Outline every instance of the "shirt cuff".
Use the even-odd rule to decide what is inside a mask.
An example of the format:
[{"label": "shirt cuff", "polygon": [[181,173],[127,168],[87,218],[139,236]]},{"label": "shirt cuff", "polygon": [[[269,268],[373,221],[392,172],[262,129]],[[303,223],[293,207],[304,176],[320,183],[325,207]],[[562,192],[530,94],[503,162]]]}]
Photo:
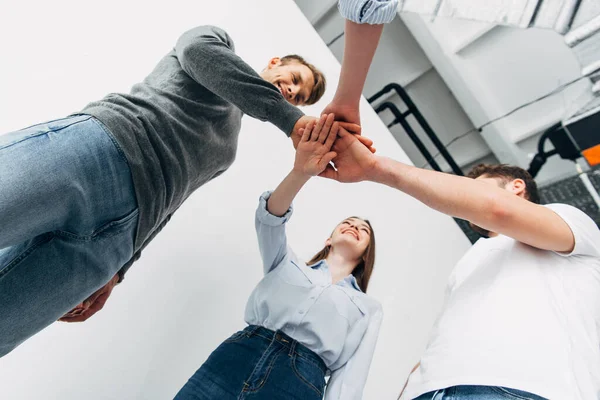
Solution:
[{"label": "shirt cuff", "polygon": [[344,18],[359,24],[372,24],[372,25],[389,23],[393,20],[397,12],[398,4],[398,0],[340,0],[339,5],[339,9],[341,14]]},{"label": "shirt cuff", "polygon": [[272,110],[267,119],[276,126],[288,136],[291,136],[293,129],[296,123],[301,117],[305,115],[300,109],[290,103],[281,96],[273,106]]},{"label": "shirt cuff", "polygon": [[258,220],[263,224],[270,226],[278,226],[283,225],[288,222],[293,212],[293,207],[291,204],[290,206],[284,215],[279,217],[272,214],[267,210],[267,201],[270,197],[272,195],[272,191],[266,191],[261,195],[259,200],[259,204],[256,215]]}]

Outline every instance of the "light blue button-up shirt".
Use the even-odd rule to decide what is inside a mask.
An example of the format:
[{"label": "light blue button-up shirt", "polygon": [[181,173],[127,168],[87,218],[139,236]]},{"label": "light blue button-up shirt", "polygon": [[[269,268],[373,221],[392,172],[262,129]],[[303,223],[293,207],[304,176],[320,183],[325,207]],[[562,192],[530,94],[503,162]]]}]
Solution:
[{"label": "light blue button-up shirt", "polygon": [[275,331],[280,330],[304,345],[321,357],[331,373],[325,396],[326,400],[341,399],[346,400],[361,399],[376,343],[383,314],[381,304],[361,291],[354,277],[350,275],[334,285],[325,259],[309,267],[300,260],[287,245],[285,225],[292,213],[292,207],[280,218],[267,212],[267,200],[272,193],[266,192],[260,198],[255,220],[258,239],[265,275],[252,293],[246,306],[245,319],[248,324],[262,326]]},{"label": "light blue button-up shirt", "polygon": [[384,24],[392,21],[396,14],[398,6],[398,0],[339,0],[339,8],[340,12],[344,18],[357,23],[378,24]]}]

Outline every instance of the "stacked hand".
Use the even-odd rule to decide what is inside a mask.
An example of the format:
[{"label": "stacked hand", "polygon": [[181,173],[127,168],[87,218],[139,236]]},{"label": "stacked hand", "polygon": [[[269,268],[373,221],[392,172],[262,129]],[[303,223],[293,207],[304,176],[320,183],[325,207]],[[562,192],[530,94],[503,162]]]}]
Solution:
[{"label": "stacked hand", "polygon": [[[333,113],[338,121],[350,124],[354,124],[360,126],[359,104],[352,105],[348,104],[340,104],[333,101],[323,110],[322,114],[328,114]],[[350,129],[344,128],[348,130]]]},{"label": "stacked hand", "polygon": [[[308,177],[317,175],[342,182],[358,182],[366,179],[375,166],[377,158],[372,154],[376,151],[372,146],[373,142],[369,139],[349,132],[343,128],[342,123],[336,122],[334,114],[324,115],[319,119],[314,119],[308,122],[305,128],[299,130],[301,137],[298,143],[294,170]],[[329,163],[333,162],[334,166]]]},{"label": "stacked hand", "polygon": [[[315,125],[320,119],[320,118],[309,116],[302,116],[296,123],[293,129],[291,136],[292,141],[295,149],[297,148],[302,136],[302,132],[307,126],[311,122]],[[355,135],[357,139],[366,146],[374,153],[375,149],[372,147],[373,143],[371,140],[365,137],[361,136],[361,126],[355,123],[337,120],[337,113],[335,117],[337,121],[340,128],[342,128]],[[322,114],[326,116],[328,114]]]},{"label": "stacked hand", "polygon": [[341,127],[338,131],[337,139],[331,149],[336,153],[336,157],[332,160],[335,167],[328,165],[324,171],[319,176],[347,183],[363,181],[369,178],[369,174],[373,171],[376,165],[377,158],[374,154],[374,148],[368,148],[359,140],[357,136],[353,135]]},{"label": "stacked hand", "polygon": [[324,171],[329,164],[337,155],[334,151],[330,151],[336,139],[339,128],[339,123],[334,121],[334,114],[328,115],[324,115],[318,120],[309,122],[305,128],[301,129],[302,136],[298,144],[294,166],[294,171],[298,172],[305,176],[310,177],[318,175]]}]

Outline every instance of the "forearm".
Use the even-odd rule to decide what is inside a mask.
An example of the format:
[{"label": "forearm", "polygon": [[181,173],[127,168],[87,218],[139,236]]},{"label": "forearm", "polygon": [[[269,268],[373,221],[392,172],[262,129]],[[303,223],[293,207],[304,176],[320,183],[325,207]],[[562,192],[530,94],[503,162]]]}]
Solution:
[{"label": "forearm", "polygon": [[267,208],[268,212],[276,216],[282,216],[289,208],[294,198],[310,178],[310,176],[303,175],[295,170],[292,170],[277,187],[270,197],[267,203]]},{"label": "forearm", "polygon": [[378,25],[360,24],[347,20],[345,24],[345,46],[341,74],[337,90],[334,98],[334,102],[340,104],[347,104],[358,105],[363,89],[367,74],[380,38],[383,30],[383,25]]},{"label": "forearm", "polygon": [[540,249],[562,252],[570,252],[574,246],[574,237],[567,223],[550,209],[533,203],[506,189],[477,180],[413,167],[385,158],[379,158],[373,170],[372,180],[391,186],[419,200],[430,207],[445,214],[464,219],[490,232],[501,234]]},{"label": "forearm", "polygon": [[380,157],[368,179],[376,182],[381,183],[399,190],[422,202],[433,209],[448,215],[468,220],[487,229],[494,229],[493,224],[493,211],[499,195],[503,198],[511,195],[488,185],[475,180],[444,173],[417,168],[388,158]]}]

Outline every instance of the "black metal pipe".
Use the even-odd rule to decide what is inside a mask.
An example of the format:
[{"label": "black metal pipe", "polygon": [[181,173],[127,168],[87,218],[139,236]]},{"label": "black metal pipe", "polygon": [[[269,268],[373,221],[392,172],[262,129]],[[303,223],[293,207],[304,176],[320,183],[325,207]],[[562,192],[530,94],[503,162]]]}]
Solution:
[{"label": "black metal pipe", "polygon": [[531,161],[529,166],[528,171],[534,179],[544,164],[546,163],[548,157],[558,154],[558,150],[554,149],[547,152],[544,149],[546,141],[549,140],[550,135],[562,126],[562,123],[557,123],[546,130],[540,137],[538,143],[538,151]]},{"label": "black metal pipe", "polygon": [[396,105],[390,102],[385,102],[380,104],[375,111],[379,113],[387,109],[393,114],[395,118],[393,122],[388,125],[388,128],[396,124],[401,124],[403,128],[406,132],[409,137],[417,147],[422,154],[430,165],[433,168],[438,171],[442,171],[439,165],[409,124],[407,123],[405,118],[401,112]]},{"label": "black metal pipe", "polygon": [[408,110],[415,118],[439,152],[446,161],[456,175],[464,176],[464,174],[458,165],[425,119],[403,87],[396,83],[390,83],[381,90],[369,98],[368,101],[372,103],[390,91],[395,91],[408,108]]}]

